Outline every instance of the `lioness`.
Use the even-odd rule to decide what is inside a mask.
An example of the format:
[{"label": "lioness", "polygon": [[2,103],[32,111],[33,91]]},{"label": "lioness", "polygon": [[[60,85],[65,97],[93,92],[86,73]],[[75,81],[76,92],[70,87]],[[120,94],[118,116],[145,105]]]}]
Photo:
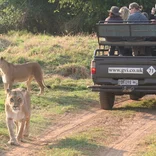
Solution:
[{"label": "lioness", "polygon": [[[6,122],[8,128],[10,139],[8,143],[12,145],[19,145],[19,142],[23,140],[23,136],[28,136],[29,134],[29,127],[31,111],[30,95],[29,95],[28,91],[24,90],[20,88],[16,88],[18,89],[12,89],[14,90],[7,89],[7,95],[5,103]],[[17,135],[15,135],[14,130],[14,123],[16,126],[16,131]]]},{"label": "lioness", "polygon": [[5,92],[8,88],[11,89],[14,82],[21,82],[26,81],[27,86],[27,90],[30,91],[31,89],[30,84],[34,77],[35,81],[36,80],[40,87],[40,93],[38,94],[42,94],[44,90],[44,87],[46,87],[43,80],[43,74],[40,65],[36,62],[22,64],[14,65],[8,62],[2,57],[0,59],[0,68],[2,75],[2,80],[4,84],[4,86]]}]

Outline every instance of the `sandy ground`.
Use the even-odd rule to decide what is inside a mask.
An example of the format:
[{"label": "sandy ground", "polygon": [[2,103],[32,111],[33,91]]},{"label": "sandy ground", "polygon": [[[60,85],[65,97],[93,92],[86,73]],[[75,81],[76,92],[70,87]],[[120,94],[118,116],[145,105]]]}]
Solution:
[{"label": "sandy ground", "polygon": [[[1,155],[6,156],[22,156],[36,156],[38,155],[39,148],[40,149],[45,145],[51,142],[62,138],[83,130],[89,127],[93,127],[98,125],[98,124],[102,125],[102,124],[106,125],[107,123],[111,129],[113,125],[119,123],[113,123],[112,118],[109,118],[109,111],[101,110],[98,106],[97,108],[93,108],[92,110],[82,112],[81,114],[76,114],[72,115],[68,113],[61,117],[56,124],[46,130],[40,137],[32,139],[32,140],[25,143],[22,143],[21,146],[17,147],[13,147],[8,153],[4,153]],[[119,130],[120,130],[121,135],[112,143],[108,144],[106,148],[100,150],[97,154],[97,156],[132,156],[136,155],[137,149],[137,147],[141,140],[145,138],[148,135],[156,132],[156,112],[155,110],[151,110],[145,109],[147,110],[136,112],[136,115],[131,119],[127,121],[123,119],[120,123],[118,129]],[[120,106],[124,104],[124,102],[122,102],[115,105],[117,111]],[[130,99],[128,102],[132,102]]]}]

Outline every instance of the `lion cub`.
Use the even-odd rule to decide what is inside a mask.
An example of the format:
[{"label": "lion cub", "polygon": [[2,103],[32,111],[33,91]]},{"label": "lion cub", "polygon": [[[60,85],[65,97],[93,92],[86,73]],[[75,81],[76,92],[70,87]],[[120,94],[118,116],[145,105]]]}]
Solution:
[{"label": "lion cub", "polygon": [[[31,113],[31,109],[30,96],[28,92],[29,91],[24,90],[21,88],[11,90],[7,89],[7,95],[5,103],[6,122],[8,128],[10,139],[8,143],[12,145],[19,145],[19,142],[23,140],[23,136],[28,136],[29,134],[30,117]],[[14,123],[16,126],[16,132],[17,134],[15,136],[14,129]]]}]

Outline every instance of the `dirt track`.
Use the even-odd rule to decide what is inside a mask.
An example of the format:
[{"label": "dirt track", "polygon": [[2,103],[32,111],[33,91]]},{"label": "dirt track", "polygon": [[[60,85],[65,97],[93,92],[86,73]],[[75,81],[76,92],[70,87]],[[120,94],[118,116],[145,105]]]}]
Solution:
[{"label": "dirt track", "polygon": [[[21,143],[23,144],[19,147],[15,147],[9,152],[2,155],[9,156],[21,156],[21,152],[23,156],[34,156],[38,155],[38,150],[44,146],[44,145],[61,138],[85,129],[88,127],[93,127],[98,125],[99,124],[107,124],[111,129],[114,124],[119,125],[117,130],[121,130],[120,131],[121,134],[113,144],[112,143],[107,145],[107,148],[103,149],[100,150],[97,154],[97,156],[132,156],[136,154],[137,145],[138,145],[141,140],[142,139],[151,133],[155,133],[156,131],[156,111],[154,110],[145,110],[137,112],[133,119],[118,121],[114,121],[114,123],[113,122],[111,117],[109,117],[109,111],[102,110],[98,108],[93,108],[92,110],[88,111],[84,111],[83,113],[74,115],[68,114],[65,115],[60,118],[58,124],[55,125],[51,127],[44,132],[45,137],[41,136],[33,141],[31,141],[27,143]],[[119,104],[119,105],[115,106],[117,110],[120,105],[124,103]]]}]

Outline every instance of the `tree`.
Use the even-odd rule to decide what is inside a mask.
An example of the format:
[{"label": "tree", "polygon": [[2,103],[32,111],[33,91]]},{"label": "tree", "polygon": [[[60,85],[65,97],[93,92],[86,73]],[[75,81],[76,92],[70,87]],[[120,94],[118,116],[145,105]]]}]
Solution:
[{"label": "tree", "polygon": [[[6,32],[10,30],[21,30],[25,29],[31,32],[36,33],[64,34],[75,34],[80,32],[84,32],[91,33],[96,30],[94,25],[100,20],[104,20],[108,15],[108,10],[113,6],[117,6],[119,7],[124,6],[128,6],[131,2],[131,0],[73,0],[0,0],[0,27],[1,33]],[[136,0],[137,3],[144,6],[144,11],[150,13],[151,8],[155,5],[154,2],[147,0]]]},{"label": "tree", "polygon": [[[129,0],[88,0],[52,0],[52,2],[59,2],[60,6],[60,10],[63,8],[70,8],[68,11],[71,16],[67,23],[70,27],[66,27],[71,31],[77,32],[82,31],[88,32],[90,33],[95,30],[95,24],[100,20],[104,20],[108,15],[108,11],[106,10],[109,10],[111,6],[119,6],[117,7],[128,6],[133,1]],[[150,13],[150,11],[154,4],[153,2],[149,2],[148,0],[136,0],[137,3],[144,6],[144,11],[147,11],[145,12]],[[77,28],[79,28],[78,30],[74,30]],[[156,2],[156,0],[155,0],[155,4]],[[148,5],[145,4],[149,3],[148,4]],[[74,22],[75,20],[75,24]]]}]

